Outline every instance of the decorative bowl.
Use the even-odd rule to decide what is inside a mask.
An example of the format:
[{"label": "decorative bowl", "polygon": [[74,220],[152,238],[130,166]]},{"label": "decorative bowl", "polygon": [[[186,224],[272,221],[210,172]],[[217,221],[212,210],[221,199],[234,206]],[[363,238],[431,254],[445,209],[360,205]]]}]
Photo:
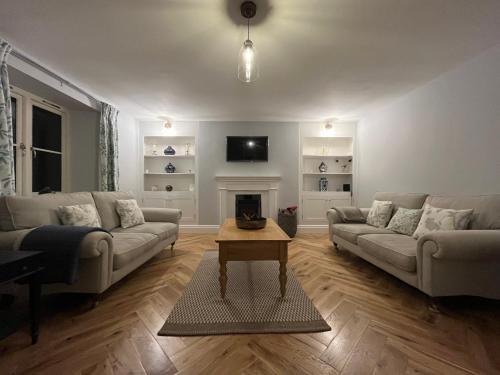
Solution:
[{"label": "decorative bowl", "polygon": [[236,226],[240,229],[248,229],[252,230],[261,229],[265,227],[267,222],[266,218],[259,218],[248,220],[243,217],[237,217],[236,220]]}]

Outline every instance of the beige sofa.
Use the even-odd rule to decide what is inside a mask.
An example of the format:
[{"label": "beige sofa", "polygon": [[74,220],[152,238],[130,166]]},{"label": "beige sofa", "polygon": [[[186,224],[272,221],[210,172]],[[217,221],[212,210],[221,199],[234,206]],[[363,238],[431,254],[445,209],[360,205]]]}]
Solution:
[{"label": "beige sofa", "polygon": [[[412,237],[395,233],[384,228],[378,228],[365,224],[350,224],[342,223],[335,210],[328,210],[330,239],[339,250],[347,250],[353,253],[431,296],[472,295],[500,299],[500,195],[468,196],[437,196],[422,194],[390,193],[377,193],[373,199],[391,201],[396,205],[393,214],[398,207],[413,208],[422,208],[425,203],[441,208],[462,209],[475,209],[468,230],[435,232],[427,234],[416,240]],[[370,209],[361,209],[366,218]]]},{"label": "beige sofa", "polygon": [[0,202],[0,249],[17,250],[26,234],[35,227],[50,224],[60,225],[56,207],[63,205],[90,204],[95,205],[99,214],[103,228],[108,230],[112,235],[105,232],[94,232],[87,235],[80,245],[80,265],[78,282],[72,285],[54,284],[44,286],[44,291],[55,292],[100,293],[118,281],[170,245],[173,252],[173,246],[178,236],[178,224],[181,217],[181,211],[176,209],[150,208],[142,208],[146,223],[126,229],[120,228],[120,220],[115,208],[116,199],[133,199],[132,194],[125,192],[82,192],[78,193],[60,193],[29,197],[1,197]]}]

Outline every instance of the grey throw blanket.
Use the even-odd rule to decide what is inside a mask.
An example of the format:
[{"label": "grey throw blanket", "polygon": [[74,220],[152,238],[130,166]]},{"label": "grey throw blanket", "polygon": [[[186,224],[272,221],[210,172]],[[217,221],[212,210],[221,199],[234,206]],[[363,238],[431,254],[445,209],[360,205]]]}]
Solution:
[{"label": "grey throw blanket", "polygon": [[332,207],[337,213],[342,221],[346,223],[364,223],[367,221],[366,220],[360,209],[356,207]]},{"label": "grey throw blanket", "polygon": [[28,233],[24,238],[20,246],[20,250],[44,251],[42,263],[44,270],[42,273],[42,283],[63,283],[72,284],[76,282],[78,278],[79,262],[79,246],[84,237],[91,232],[99,231],[108,232],[101,228],[77,226],[47,225],[36,228]]}]

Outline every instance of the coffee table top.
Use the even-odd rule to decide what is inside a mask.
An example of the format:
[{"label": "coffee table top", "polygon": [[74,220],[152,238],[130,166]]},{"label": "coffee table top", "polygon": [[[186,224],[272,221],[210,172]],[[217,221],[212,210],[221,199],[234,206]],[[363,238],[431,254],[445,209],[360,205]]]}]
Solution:
[{"label": "coffee table top", "polygon": [[221,225],[215,242],[234,241],[283,241],[290,242],[291,240],[289,236],[280,228],[272,218],[267,218],[267,223],[265,228],[255,230],[241,229],[237,228],[235,218],[229,218]]}]

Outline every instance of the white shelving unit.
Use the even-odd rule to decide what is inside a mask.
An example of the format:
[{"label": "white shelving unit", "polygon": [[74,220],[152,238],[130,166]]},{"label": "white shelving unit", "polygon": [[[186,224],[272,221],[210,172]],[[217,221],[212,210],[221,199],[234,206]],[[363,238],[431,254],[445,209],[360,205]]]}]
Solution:
[{"label": "white shelving unit", "polygon": [[[196,136],[143,136],[143,181],[142,204],[145,207],[178,208],[182,210],[183,214],[181,223],[196,223],[197,219],[196,189],[197,183],[196,142]],[[164,155],[164,150],[170,145],[176,151],[176,155]],[[167,173],[165,167],[171,162],[176,168],[175,173]],[[172,186],[172,191],[165,190],[168,185]]]},{"label": "white shelving unit", "polygon": [[[353,137],[304,137],[302,141],[301,158],[301,184],[302,188],[301,195],[301,224],[327,224],[326,214],[327,210],[334,206],[350,206],[352,202],[353,164]],[[328,191],[320,191],[320,178],[326,178],[328,182]],[[327,172],[320,172],[319,167],[322,162],[327,166]],[[349,191],[344,191],[344,185],[349,185]]]}]

